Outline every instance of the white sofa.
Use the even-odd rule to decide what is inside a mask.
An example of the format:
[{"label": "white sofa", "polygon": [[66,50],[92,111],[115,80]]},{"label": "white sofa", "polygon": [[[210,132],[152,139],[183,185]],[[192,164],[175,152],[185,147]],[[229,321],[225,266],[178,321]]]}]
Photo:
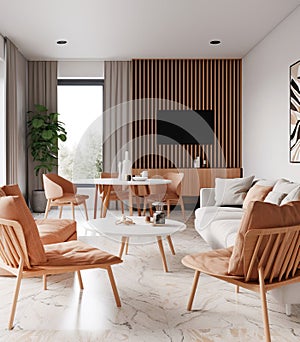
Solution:
[{"label": "white sofa", "polygon": [[[215,188],[202,188],[200,191],[200,208],[196,209],[194,225],[196,230],[199,234],[208,244],[213,249],[226,248],[235,244],[235,237],[240,225],[241,219],[243,215],[244,209],[236,207],[220,207],[215,205]],[[291,315],[291,304],[300,304],[300,283],[289,285],[270,291],[270,295],[273,297],[279,302],[285,305],[287,315]]]}]

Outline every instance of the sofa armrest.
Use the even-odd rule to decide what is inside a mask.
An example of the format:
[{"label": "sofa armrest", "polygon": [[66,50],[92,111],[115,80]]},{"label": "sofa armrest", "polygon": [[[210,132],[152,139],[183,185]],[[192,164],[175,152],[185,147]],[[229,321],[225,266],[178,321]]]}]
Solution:
[{"label": "sofa armrest", "polygon": [[215,204],[215,188],[201,188],[200,191],[200,209],[201,207],[214,206]]}]

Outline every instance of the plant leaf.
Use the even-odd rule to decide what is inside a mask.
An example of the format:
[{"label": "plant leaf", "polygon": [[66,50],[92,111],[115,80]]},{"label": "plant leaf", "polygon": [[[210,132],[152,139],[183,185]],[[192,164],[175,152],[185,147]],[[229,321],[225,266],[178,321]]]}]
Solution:
[{"label": "plant leaf", "polygon": [[51,140],[53,136],[53,134],[52,130],[44,130],[41,135],[43,139],[47,140]]}]

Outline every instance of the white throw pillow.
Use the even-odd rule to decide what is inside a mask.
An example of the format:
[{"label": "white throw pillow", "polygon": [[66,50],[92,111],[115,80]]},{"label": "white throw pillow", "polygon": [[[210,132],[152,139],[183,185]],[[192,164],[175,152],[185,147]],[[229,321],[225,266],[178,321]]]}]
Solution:
[{"label": "white throw pillow", "polygon": [[297,186],[299,187],[297,187],[293,190],[284,198],[280,204],[283,205],[290,202],[295,201],[300,201],[300,185]]},{"label": "white throw pillow", "polygon": [[291,192],[299,187],[299,185],[300,184],[291,182],[285,179],[279,179],[275,184],[272,190],[267,196],[264,201],[265,202],[276,204],[278,205],[286,203],[291,201],[288,197],[287,201],[286,199]]},{"label": "white throw pillow", "polygon": [[254,178],[254,176],[249,176],[251,177],[241,178],[226,179],[220,178],[216,178],[215,183],[215,200],[217,206],[228,205],[228,206],[232,205],[234,206],[238,205],[242,205],[245,198],[247,192],[251,186]]},{"label": "white throw pillow", "polygon": [[299,187],[299,185],[298,183],[294,183],[289,181],[285,179],[279,179],[274,186],[273,191],[281,193],[289,194],[291,191],[298,187]]},{"label": "white throw pillow", "polygon": [[276,185],[277,180],[265,179],[256,179],[258,180],[254,180],[255,185],[268,186],[268,187],[270,186],[274,187],[275,183]]},{"label": "white throw pillow", "polygon": [[281,202],[287,195],[287,194],[279,192],[274,191],[270,191],[272,192],[269,192],[264,201],[265,202],[266,202],[278,205],[282,203]]}]

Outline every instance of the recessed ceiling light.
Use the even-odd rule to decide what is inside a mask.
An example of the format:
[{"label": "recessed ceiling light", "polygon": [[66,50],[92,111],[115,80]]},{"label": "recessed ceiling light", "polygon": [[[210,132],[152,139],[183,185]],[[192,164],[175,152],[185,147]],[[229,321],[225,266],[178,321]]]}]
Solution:
[{"label": "recessed ceiling light", "polygon": [[222,42],[219,40],[211,40],[210,43],[212,45],[218,45]]},{"label": "recessed ceiling light", "polygon": [[67,41],[65,40],[58,40],[56,43],[59,45],[63,45],[67,44]]}]

